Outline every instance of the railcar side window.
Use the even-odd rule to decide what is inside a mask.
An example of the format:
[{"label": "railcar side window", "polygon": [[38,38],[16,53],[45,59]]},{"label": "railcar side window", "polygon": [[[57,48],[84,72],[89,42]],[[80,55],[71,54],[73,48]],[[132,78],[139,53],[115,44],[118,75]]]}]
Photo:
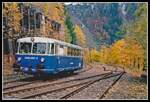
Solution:
[{"label": "railcar side window", "polygon": [[60,48],[64,48],[64,46],[62,45],[60,45]]},{"label": "railcar side window", "polygon": [[64,55],[67,56],[67,47],[65,45],[64,50]]},{"label": "railcar side window", "polygon": [[81,56],[81,50],[79,50],[79,56]]},{"label": "railcar side window", "polygon": [[75,49],[73,47],[73,56],[75,56]]},{"label": "railcar side window", "polygon": [[58,44],[55,44],[55,54],[58,54]]},{"label": "railcar side window", "polygon": [[48,54],[54,54],[54,44],[50,44],[49,42],[48,47]]},{"label": "railcar side window", "polygon": [[46,52],[46,43],[34,43],[33,46],[33,53],[40,54],[45,54]]},{"label": "railcar side window", "polygon": [[58,50],[58,55],[64,55],[64,46],[63,45],[59,45]]},{"label": "railcar side window", "polygon": [[70,47],[68,47],[67,50],[67,55],[70,56]]},{"label": "railcar side window", "polygon": [[77,56],[81,56],[81,50],[77,49],[76,50],[76,54]]},{"label": "railcar side window", "polygon": [[31,53],[31,47],[32,43],[20,43],[19,53]]},{"label": "railcar side window", "polygon": [[77,51],[77,49],[75,49],[75,56],[78,56]]},{"label": "railcar side window", "polygon": [[54,44],[51,44],[51,54],[54,54]]},{"label": "railcar side window", "polygon": [[71,48],[71,56],[73,56],[73,48]]}]

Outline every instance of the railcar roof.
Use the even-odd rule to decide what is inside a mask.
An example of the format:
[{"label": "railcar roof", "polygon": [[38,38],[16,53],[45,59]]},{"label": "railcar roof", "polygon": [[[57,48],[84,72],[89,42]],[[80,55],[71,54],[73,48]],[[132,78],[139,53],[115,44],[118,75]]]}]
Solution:
[{"label": "railcar roof", "polygon": [[16,41],[19,42],[32,42],[31,39],[32,38],[34,38],[34,42],[47,43],[57,43],[63,45],[65,45],[69,47],[74,47],[75,48],[82,49],[80,46],[72,44],[58,40],[50,38],[42,37],[28,37],[24,38],[21,38]]}]

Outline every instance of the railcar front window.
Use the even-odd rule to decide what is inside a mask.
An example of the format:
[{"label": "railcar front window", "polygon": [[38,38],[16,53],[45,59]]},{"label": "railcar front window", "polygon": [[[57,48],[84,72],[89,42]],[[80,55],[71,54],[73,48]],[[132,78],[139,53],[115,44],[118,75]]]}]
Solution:
[{"label": "railcar front window", "polygon": [[33,44],[29,43],[20,43],[19,53],[31,53],[31,45]]},{"label": "railcar front window", "polygon": [[46,43],[34,43],[33,46],[33,53],[38,54],[45,54],[46,52]]}]

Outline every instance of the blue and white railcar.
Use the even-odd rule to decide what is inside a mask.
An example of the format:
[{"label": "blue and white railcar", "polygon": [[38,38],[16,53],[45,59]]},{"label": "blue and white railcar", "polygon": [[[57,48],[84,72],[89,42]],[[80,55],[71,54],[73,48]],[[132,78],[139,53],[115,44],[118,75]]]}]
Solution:
[{"label": "blue and white railcar", "polygon": [[82,48],[79,46],[71,44],[57,40],[49,38],[39,37],[25,37],[27,38],[22,38],[17,40],[18,45],[18,49],[16,55],[16,61],[14,64],[14,70],[17,71],[18,71],[18,69],[24,73],[36,75],[37,74],[46,74],[50,75],[51,74],[55,74],[64,71],[68,71],[72,72],[76,70],[80,69],[84,66],[83,65]]}]

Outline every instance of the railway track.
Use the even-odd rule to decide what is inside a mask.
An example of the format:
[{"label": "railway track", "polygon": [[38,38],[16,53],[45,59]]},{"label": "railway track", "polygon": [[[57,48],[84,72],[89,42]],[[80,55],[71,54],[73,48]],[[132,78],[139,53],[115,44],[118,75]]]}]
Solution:
[{"label": "railway track", "polygon": [[[18,81],[21,80],[23,80],[27,78],[34,77],[32,75],[28,75],[26,76],[22,74],[8,74],[7,76],[5,75],[6,76],[2,78],[4,79],[3,82],[5,84]],[[81,73],[91,70],[91,68],[89,68],[84,70],[78,71],[74,71],[77,73]]]},{"label": "railway track", "polygon": [[[23,88],[18,90],[14,90],[6,91],[3,93],[4,95],[9,94],[9,95],[14,93],[16,94],[21,92],[22,93],[23,91],[23,94],[20,94],[16,96],[16,98],[23,99],[30,98],[45,94],[50,93],[51,93],[67,89],[68,88],[70,88],[85,85],[84,84],[88,86],[84,87],[86,86],[83,87],[85,88],[90,85],[99,80],[102,80],[106,78],[112,77],[118,75],[116,74],[117,75],[112,75],[112,72],[106,72],[108,73],[97,75],[95,75],[87,77],[75,79],[64,81],[60,82],[50,83],[45,84],[28,88]],[[64,85],[63,85],[64,87],[54,87],[52,86],[57,86],[61,85],[62,86],[63,83]],[[65,85],[67,82],[68,83],[70,82],[73,84]],[[107,77],[106,76],[108,75],[111,75]],[[75,81],[74,82],[74,83],[71,82]],[[78,82],[81,81],[83,82]],[[103,77],[104,75],[105,77]]]},{"label": "railway track", "polygon": [[72,79],[64,81],[53,82],[45,83],[38,85],[34,86],[30,87],[32,86],[24,87],[23,87],[19,89],[14,89],[16,88],[9,90],[4,90],[3,95],[11,94],[16,93],[22,92],[26,91],[33,90],[33,91],[40,88],[52,86],[62,84],[68,83],[74,81],[76,83],[78,81],[80,81],[92,78],[97,77],[102,75],[92,75],[94,76],[90,76],[81,78]]},{"label": "railway track", "polygon": [[[27,82],[23,82],[19,84],[10,86],[5,86],[3,92],[3,96],[6,98],[24,99],[39,97],[41,97],[41,96],[53,93],[62,92],[62,91],[74,88],[76,90],[71,91],[68,93],[58,98],[61,99],[67,99],[75,94],[76,94],[84,89],[85,89],[91,85],[101,80],[107,79],[113,77],[120,75],[124,72],[110,71],[109,72],[102,74],[97,74],[95,75],[78,78],[63,80],[56,80],[44,82],[44,83],[39,81]],[[87,68],[89,69],[81,70],[79,73],[87,72],[93,68]],[[104,97],[107,92],[111,89],[111,85],[110,88],[105,92],[103,96],[100,97],[100,99]],[[112,85],[113,86],[117,81]]]},{"label": "railway track", "polygon": [[[57,99],[102,99],[106,96],[109,91],[119,80],[124,74],[125,72],[123,71],[115,75],[110,75],[114,77],[109,77],[109,79],[107,75],[106,78],[103,78],[107,80],[105,80],[101,81],[103,80],[98,80],[92,83],[92,82],[87,84],[87,86],[85,83],[85,85],[74,90],[64,95]],[[94,91],[94,89],[89,90],[91,89],[89,88],[93,88],[88,86],[92,86],[93,84],[94,88],[96,84],[97,85],[100,87],[96,87],[96,91]],[[106,85],[102,87],[101,87],[102,85]],[[105,84],[102,83],[107,83]],[[86,93],[87,91],[87,95]],[[100,90],[102,91],[99,91]]]},{"label": "railway track", "polygon": [[100,97],[99,99],[101,99],[105,97],[105,96],[109,91],[119,80],[124,74],[126,72],[122,72],[116,80],[105,90],[107,91],[104,91],[104,92]]},{"label": "railway track", "polygon": [[[36,79],[33,78],[32,76],[32,79],[33,81],[30,80],[27,80],[27,78],[30,78],[31,79],[31,76],[30,77],[27,77],[23,79],[18,79],[18,80],[11,80],[11,81],[4,82],[4,87],[3,87],[3,90],[6,90],[11,88],[20,87],[20,86],[28,85],[28,84],[31,84],[37,82],[37,83],[41,81],[37,81]],[[50,80],[47,81],[54,81],[61,78],[60,77],[68,77],[68,75],[64,76],[57,77],[57,76],[56,77],[54,75],[53,78],[51,78]],[[79,73],[83,73],[83,72],[86,72],[91,70],[91,68],[88,68],[88,69],[82,70],[77,72],[71,75],[75,75]],[[55,78],[54,77],[55,77]],[[56,77],[57,77],[57,78]],[[26,80],[25,80],[26,79]],[[43,83],[43,82],[42,82]]]},{"label": "railway track", "polygon": [[43,95],[50,94],[57,92],[59,92],[59,93],[70,88],[74,88],[75,86],[75,90],[74,90],[67,94],[63,96],[58,98],[59,99],[66,99],[70,97],[75,94],[76,94],[84,89],[88,87],[92,84],[93,84],[98,81],[113,77],[120,75],[122,73],[117,73],[113,74],[112,72],[107,72],[109,73],[102,74],[98,76],[94,76],[96,77],[91,79],[93,80],[89,80],[89,78],[87,81],[83,82],[83,81],[80,83],[76,83],[71,85],[67,85],[63,87],[57,88],[55,90],[55,88],[51,90],[34,94],[26,96],[23,96],[22,99],[26,99],[31,98],[31,99],[37,97],[39,97]]},{"label": "railway track", "polygon": [[[99,81],[105,79],[116,76],[120,75],[121,76],[122,76],[124,72],[123,72],[116,74],[112,75],[114,74],[109,74],[103,77],[92,81],[86,84],[81,87],[80,87],[75,90],[74,90],[71,92],[59,98],[62,99],[66,99],[74,95],[75,94],[76,94],[84,89],[88,87],[92,84],[94,84],[94,83]],[[103,98],[106,93],[107,93],[109,89],[107,89],[103,94]],[[119,76],[119,78],[120,78],[120,77]],[[118,81],[118,80],[117,79],[117,81]],[[116,84],[116,81],[115,82]],[[111,86],[112,86],[112,85],[111,84]]]}]

